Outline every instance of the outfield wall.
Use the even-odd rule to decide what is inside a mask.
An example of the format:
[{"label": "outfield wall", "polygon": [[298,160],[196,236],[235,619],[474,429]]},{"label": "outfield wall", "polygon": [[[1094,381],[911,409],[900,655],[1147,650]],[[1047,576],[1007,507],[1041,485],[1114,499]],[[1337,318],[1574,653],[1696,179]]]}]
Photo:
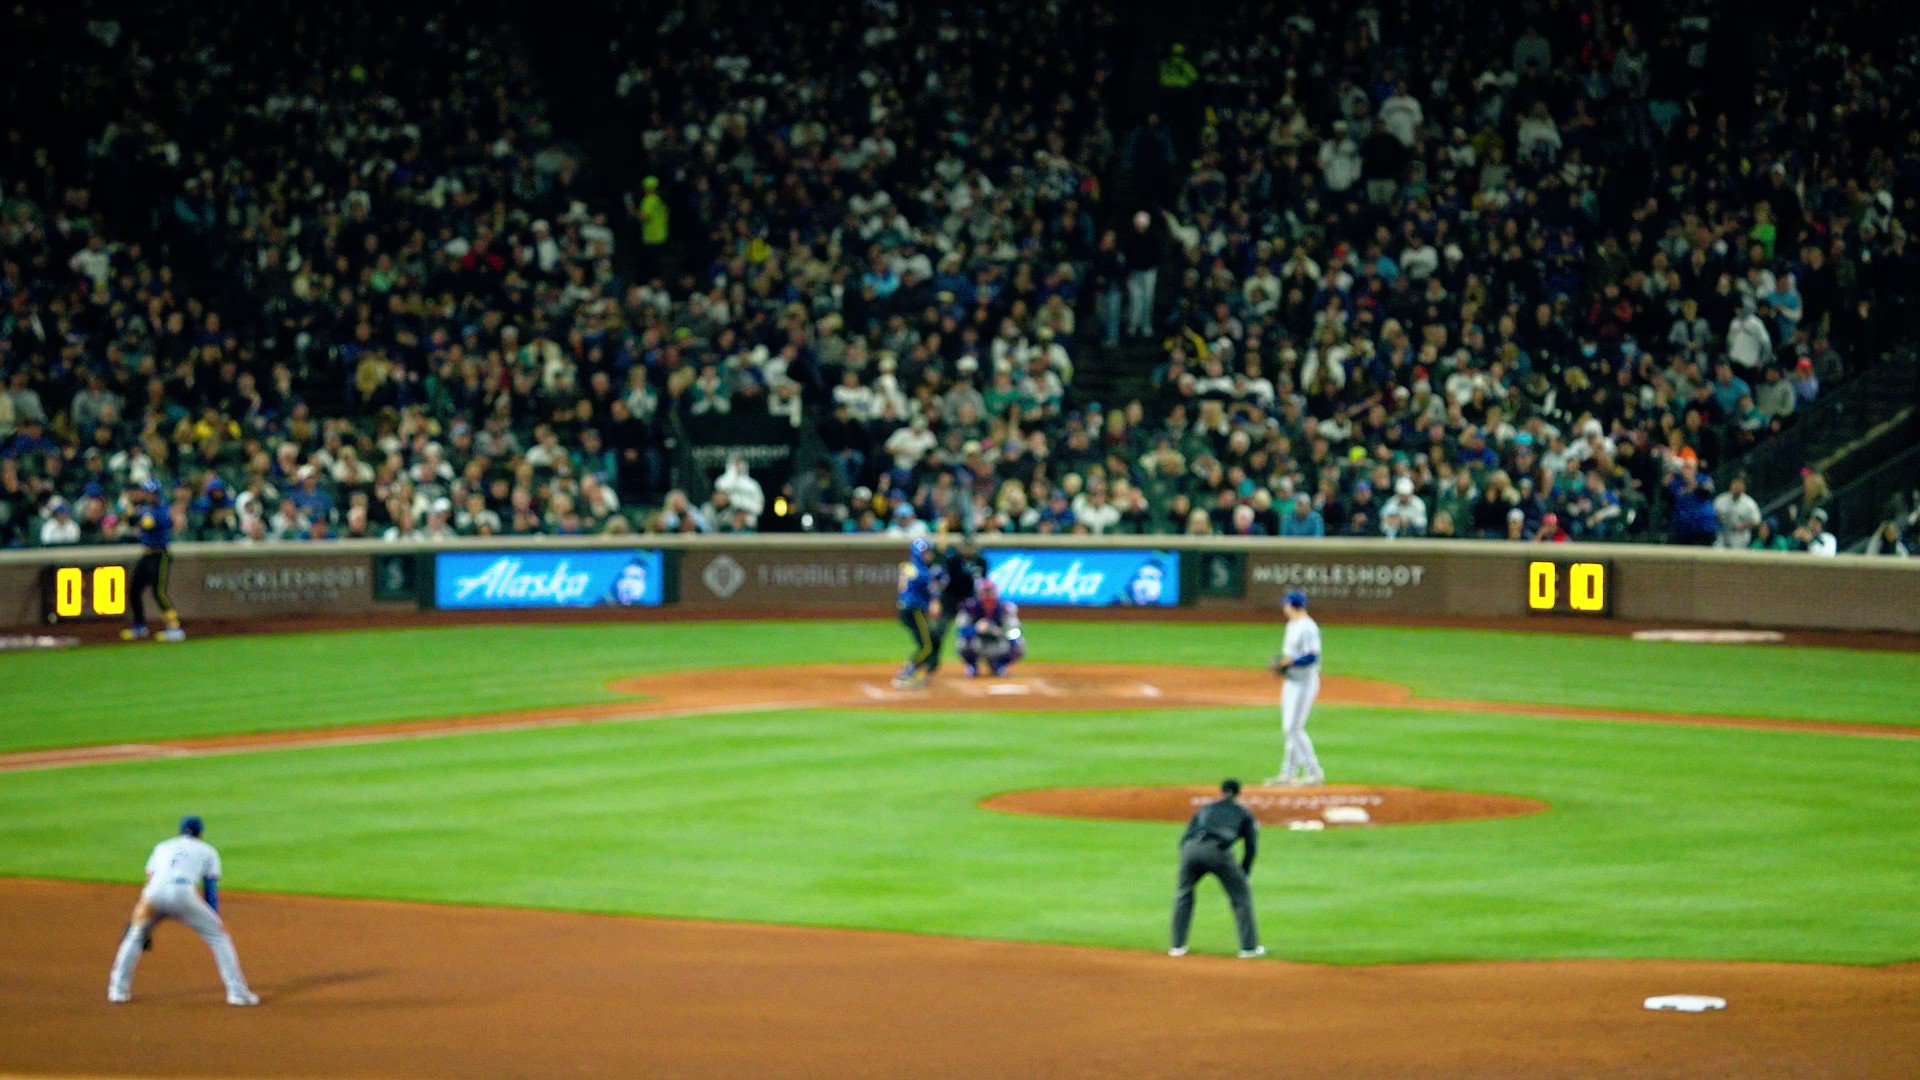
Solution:
[{"label": "outfield wall", "polygon": [[[1067,538],[1011,537],[982,543],[1007,589],[1026,604],[1146,609],[1164,606],[1231,617],[1274,608],[1288,589],[1304,589],[1325,612],[1420,617],[1518,618],[1546,613],[1641,623],[1920,633],[1920,560],[1748,552],[1675,547],[1442,541],[1299,540],[1165,537]],[[426,610],[621,607],[712,617],[737,613],[852,614],[889,608],[904,544],[895,538],[764,535],[759,536],[493,539],[438,546],[361,542],[175,546],[172,597],[183,618],[256,619],[395,615]],[[81,582],[81,621],[111,617],[94,612],[94,567],[131,565],[138,552],[129,546],[0,552],[0,628],[46,627],[55,613],[58,581]]]}]

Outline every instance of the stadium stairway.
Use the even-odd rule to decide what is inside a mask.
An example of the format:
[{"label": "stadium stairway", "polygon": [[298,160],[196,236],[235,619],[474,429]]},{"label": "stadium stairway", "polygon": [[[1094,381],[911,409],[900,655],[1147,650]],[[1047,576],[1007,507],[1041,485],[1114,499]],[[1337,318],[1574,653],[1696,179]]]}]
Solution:
[{"label": "stadium stairway", "polygon": [[1750,492],[1768,515],[1779,512],[1793,502],[1800,492],[1800,470],[1806,466],[1824,474],[1833,493],[1829,524],[1843,548],[1865,538],[1878,525],[1893,494],[1901,489],[1900,476],[1910,479],[1920,463],[1920,353],[1909,348],[1890,353],[1882,362],[1845,383],[1801,413],[1791,428],[1720,469],[1717,480],[1722,489],[1733,476],[1746,475]]}]

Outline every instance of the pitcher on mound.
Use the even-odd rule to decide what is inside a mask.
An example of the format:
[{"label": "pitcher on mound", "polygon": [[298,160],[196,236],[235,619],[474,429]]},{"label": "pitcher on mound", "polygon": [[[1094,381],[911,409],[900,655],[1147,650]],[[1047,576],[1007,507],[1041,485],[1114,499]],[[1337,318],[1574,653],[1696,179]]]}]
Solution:
[{"label": "pitcher on mound", "polygon": [[1285,594],[1282,610],[1288,620],[1281,652],[1273,661],[1273,671],[1282,678],[1281,702],[1285,747],[1280,774],[1267,780],[1266,784],[1321,784],[1324,776],[1305,728],[1320,685],[1321,638],[1317,624],[1307,612],[1308,601],[1304,592],[1296,590]]}]

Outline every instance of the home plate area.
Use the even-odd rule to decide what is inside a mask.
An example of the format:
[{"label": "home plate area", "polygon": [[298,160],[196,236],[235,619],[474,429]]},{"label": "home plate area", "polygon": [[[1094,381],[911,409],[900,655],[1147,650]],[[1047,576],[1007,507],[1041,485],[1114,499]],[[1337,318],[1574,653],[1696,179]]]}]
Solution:
[{"label": "home plate area", "polygon": [[[902,690],[883,682],[861,682],[860,691],[873,702],[924,704],[930,701],[1004,699],[1050,703],[1051,707],[1103,708],[1118,705],[1163,704],[1168,695],[1158,683],[1109,672],[1063,671],[1055,675],[1022,675],[939,678],[923,689]],[[1185,700],[1189,694],[1186,687],[1176,687],[1176,694]],[[1165,679],[1166,671],[1152,677]]]},{"label": "home plate area", "polygon": [[[1263,671],[1154,665],[1037,663],[1023,666],[1003,677],[969,677],[956,665],[947,666],[921,689],[899,689],[873,668],[846,670],[863,704],[896,708],[1105,709],[1277,705],[1277,681]],[[831,667],[813,669],[812,679],[829,678],[837,674]]]}]

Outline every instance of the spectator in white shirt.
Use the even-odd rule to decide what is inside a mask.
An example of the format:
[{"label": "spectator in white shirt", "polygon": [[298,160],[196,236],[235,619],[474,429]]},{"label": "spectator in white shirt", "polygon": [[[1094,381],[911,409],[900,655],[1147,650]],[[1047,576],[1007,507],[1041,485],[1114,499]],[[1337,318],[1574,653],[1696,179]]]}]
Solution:
[{"label": "spectator in white shirt", "polygon": [[757,520],[764,510],[765,504],[764,490],[759,482],[751,475],[744,457],[736,455],[731,458],[722,474],[714,483],[715,490],[727,493],[729,504],[734,510],[746,513],[752,519]]},{"label": "spectator in white shirt", "polygon": [[55,498],[48,505],[48,516],[40,529],[40,543],[44,546],[59,546],[77,544],[81,536],[80,524],[73,518],[69,505],[63,500]]},{"label": "spectator in white shirt", "polygon": [[1111,504],[1104,488],[1096,487],[1076,496],[1072,507],[1076,524],[1094,535],[1101,535],[1109,531],[1117,525],[1121,516],[1119,509]]},{"label": "spectator in white shirt", "polygon": [[1714,499],[1714,508],[1719,524],[1719,531],[1713,546],[1734,549],[1749,548],[1754,533],[1762,519],[1760,507],[1746,490],[1745,477],[1737,476],[1732,479],[1727,489]]},{"label": "spectator in white shirt", "polygon": [[916,415],[907,426],[897,430],[885,441],[884,448],[892,457],[896,468],[908,471],[915,469],[937,443],[937,438],[930,430],[926,417]]},{"label": "spectator in white shirt", "polygon": [[1416,142],[1418,130],[1424,119],[1423,110],[1418,100],[1411,96],[1404,81],[1398,85],[1394,94],[1386,99],[1381,106],[1379,116],[1381,126],[1390,134],[1405,146],[1411,148]]},{"label": "spectator in white shirt", "polygon": [[96,287],[103,287],[111,271],[111,254],[102,237],[96,235],[89,238],[87,245],[69,259],[69,268],[86,278]]},{"label": "spectator in white shirt", "polygon": [[1773,345],[1770,334],[1763,320],[1751,309],[1744,309],[1731,320],[1726,339],[1727,354],[1734,363],[1750,370],[1759,368],[1771,359],[1773,352]]},{"label": "spectator in white shirt", "polygon": [[1424,536],[1428,527],[1427,508],[1423,499],[1416,495],[1412,478],[1402,476],[1394,482],[1394,493],[1382,507],[1382,515],[1396,515],[1400,526],[1398,535]]}]

